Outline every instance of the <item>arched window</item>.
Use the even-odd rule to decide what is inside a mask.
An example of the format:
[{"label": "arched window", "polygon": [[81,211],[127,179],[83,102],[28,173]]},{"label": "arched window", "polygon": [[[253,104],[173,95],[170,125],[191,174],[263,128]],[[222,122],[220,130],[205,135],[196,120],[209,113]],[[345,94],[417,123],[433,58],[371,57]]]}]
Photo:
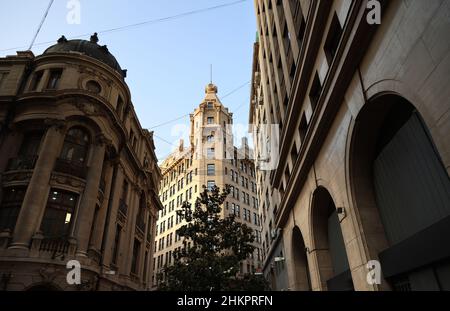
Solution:
[{"label": "arched window", "polygon": [[93,80],[91,80],[86,83],[86,87],[88,91],[98,94],[100,94],[102,89],[99,83]]},{"label": "arched window", "polygon": [[65,138],[64,144],[61,155],[61,159],[65,160],[74,164],[81,166],[85,166],[90,141],[90,137],[88,133],[84,129],[78,128],[71,128],[68,132]]}]

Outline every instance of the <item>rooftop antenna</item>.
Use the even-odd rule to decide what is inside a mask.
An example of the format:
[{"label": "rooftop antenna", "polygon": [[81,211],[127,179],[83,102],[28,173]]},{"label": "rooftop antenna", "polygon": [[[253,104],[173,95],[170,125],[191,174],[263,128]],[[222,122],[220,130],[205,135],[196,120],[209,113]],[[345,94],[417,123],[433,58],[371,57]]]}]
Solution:
[{"label": "rooftop antenna", "polygon": [[210,82],[212,85],[213,77],[213,66],[214,65],[210,64]]},{"label": "rooftop antenna", "polygon": [[28,49],[29,50],[31,50],[40,31],[44,22],[54,1],[55,0],[50,0],[49,4],[41,21],[36,32]]}]

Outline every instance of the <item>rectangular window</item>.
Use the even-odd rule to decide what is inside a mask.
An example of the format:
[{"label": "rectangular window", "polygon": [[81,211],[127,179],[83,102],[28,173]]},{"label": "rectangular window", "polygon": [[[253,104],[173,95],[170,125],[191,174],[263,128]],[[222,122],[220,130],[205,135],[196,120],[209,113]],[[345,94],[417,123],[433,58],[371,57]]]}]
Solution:
[{"label": "rectangular window", "polygon": [[207,181],[207,188],[210,192],[212,189],[215,185],[215,181]]},{"label": "rectangular window", "polygon": [[48,199],[47,204],[41,226],[44,236],[54,238],[61,238],[68,237],[72,221],[72,218],[78,198],[77,194],[59,190],[51,189]]},{"label": "rectangular window", "polygon": [[[121,231],[122,229],[120,225],[117,225],[116,229],[114,242],[112,256],[112,262],[113,264],[117,264],[118,262],[119,249],[120,245]],[[155,248],[156,250],[156,246],[155,244]]]},{"label": "rectangular window", "polygon": [[210,176],[214,176],[215,174],[215,165],[213,164],[208,164],[207,167],[207,175]]},{"label": "rectangular window", "polygon": [[307,121],[304,112],[303,114],[300,122],[299,131],[300,139],[301,143],[303,143],[307,133],[308,127]]},{"label": "rectangular window", "polygon": [[310,100],[312,109],[313,113],[317,105],[322,90],[322,86],[317,72],[316,71],[314,78],[309,95]]},{"label": "rectangular window", "polygon": [[47,86],[47,89],[57,89],[59,85],[60,80],[62,75],[62,70],[60,69],[55,69],[50,71],[50,75]]},{"label": "rectangular window", "polygon": [[31,90],[34,91],[36,91],[38,88],[42,79],[43,75],[43,71],[39,71],[34,74],[31,86]]},{"label": "rectangular window", "polygon": [[2,85],[4,81],[5,81],[8,74],[8,72],[0,72],[0,89]]},{"label": "rectangular window", "polygon": [[3,198],[1,203],[0,212],[0,231],[7,229],[14,230],[23,200],[25,196],[26,191],[26,187],[11,187],[3,190]]},{"label": "rectangular window", "polygon": [[215,155],[215,148],[207,148],[207,159],[214,159]]},{"label": "rectangular window", "polygon": [[134,242],[132,259],[132,263],[131,272],[135,274],[139,273],[138,272],[139,264],[139,260],[140,250],[141,244],[138,239],[135,239]]},{"label": "rectangular window", "polygon": [[324,49],[328,64],[329,64],[330,67],[332,63],[337,51],[342,33],[342,28],[337,15],[335,12],[334,15],[328,34],[324,47]]},{"label": "rectangular window", "polygon": [[214,124],[214,117],[207,117],[207,124],[209,125]]}]

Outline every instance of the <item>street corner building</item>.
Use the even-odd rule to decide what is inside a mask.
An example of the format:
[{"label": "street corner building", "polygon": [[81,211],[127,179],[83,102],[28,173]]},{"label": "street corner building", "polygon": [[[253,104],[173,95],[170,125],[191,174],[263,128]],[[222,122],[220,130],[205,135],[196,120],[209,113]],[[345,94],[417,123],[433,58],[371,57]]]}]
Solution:
[{"label": "street corner building", "polygon": [[187,222],[175,213],[185,201],[194,205],[204,188],[211,189],[214,185],[224,190],[226,185],[230,185],[230,192],[223,205],[220,217],[227,217],[232,214],[236,216],[235,220],[245,224],[254,231],[254,253],[241,263],[238,273],[240,275],[256,273],[261,271],[262,265],[261,234],[256,181],[256,172],[251,150],[246,139],[242,139],[242,143],[239,148],[233,145],[233,133],[231,129],[233,122],[233,114],[221,102],[217,94],[219,88],[210,82],[205,89],[205,98],[190,116],[190,143],[187,147],[181,140],[179,147],[161,163],[162,177],[160,196],[163,208],[159,213],[157,224],[157,235],[154,247],[154,277],[153,284],[155,288],[165,280],[164,268],[174,263],[173,255],[175,251],[190,246],[190,242],[177,234],[177,230]]},{"label": "street corner building", "polygon": [[[421,290],[450,290],[450,87],[450,41],[448,37],[450,2],[437,0],[427,1],[374,1],[381,5],[381,24],[369,24],[367,1],[329,0],[306,1],[284,0],[258,0],[254,2],[259,36],[255,44],[250,111],[249,116],[255,138],[256,167],[262,166],[269,157],[278,157],[278,166],[271,170],[257,170],[258,196],[261,204],[263,264],[264,273],[274,290],[393,290],[398,291]],[[264,124],[274,124],[279,127],[279,148],[267,155],[261,142],[277,138],[267,136],[260,139],[258,129]]]},{"label": "street corner building", "polygon": [[[152,133],[141,127],[134,110],[129,89],[125,81],[126,73],[105,46],[99,45],[96,33],[89,40],[68,40],[63,36],[39,57],[28,51],[0,59],[0,199],[0,287],[4,290],[144,290],[150,287],[156,218],[161,205],[158,196],[161,175],[155,155]],[[67,284],[67,264],[70,260],[77,260],[81,265],[81,284]]]}]

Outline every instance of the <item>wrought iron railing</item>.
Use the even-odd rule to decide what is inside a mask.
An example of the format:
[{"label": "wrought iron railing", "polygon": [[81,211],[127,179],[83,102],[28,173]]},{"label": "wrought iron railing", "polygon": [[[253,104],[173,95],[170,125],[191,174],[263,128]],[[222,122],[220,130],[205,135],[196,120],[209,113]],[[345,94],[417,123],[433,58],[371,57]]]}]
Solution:
[{"label": "wrought iron railing", "polygon": [[78,177],[84,179],[85,179],[87,174],[86,175],[87,171],[86,167],[74,161],[58,158],[55,164],[54,171],[67,174]]},{"label": "wrought iron railing", "polygon": [[63,255],[68,254],[70,244],[67,238],[62,237],[60,238],[45,238],[41,241],[39,249],[40,252],[47,252],[52,254],[52,258],[54,258]]},{"label": "wrought iron railing", "polygon": [[136,227],[141,230],[142,233],[146,232],[145,231],[145,222],[143,218],[144,217],[138,217],[136,220]]},{"label": "wrought iron railing", "polygon": [[126,216],[127,214],[128,206],[123,199],[120,199],[119,204],[119,212],[123,214],[123,216]]},{"label": "wrought iron railing", "polygon": [[7,171],[22,170],[29,170],[34,169],[36,163],[37,157],[38,156],[18,156],[20,157],[10,159],[8,163],[7,170]]}]

